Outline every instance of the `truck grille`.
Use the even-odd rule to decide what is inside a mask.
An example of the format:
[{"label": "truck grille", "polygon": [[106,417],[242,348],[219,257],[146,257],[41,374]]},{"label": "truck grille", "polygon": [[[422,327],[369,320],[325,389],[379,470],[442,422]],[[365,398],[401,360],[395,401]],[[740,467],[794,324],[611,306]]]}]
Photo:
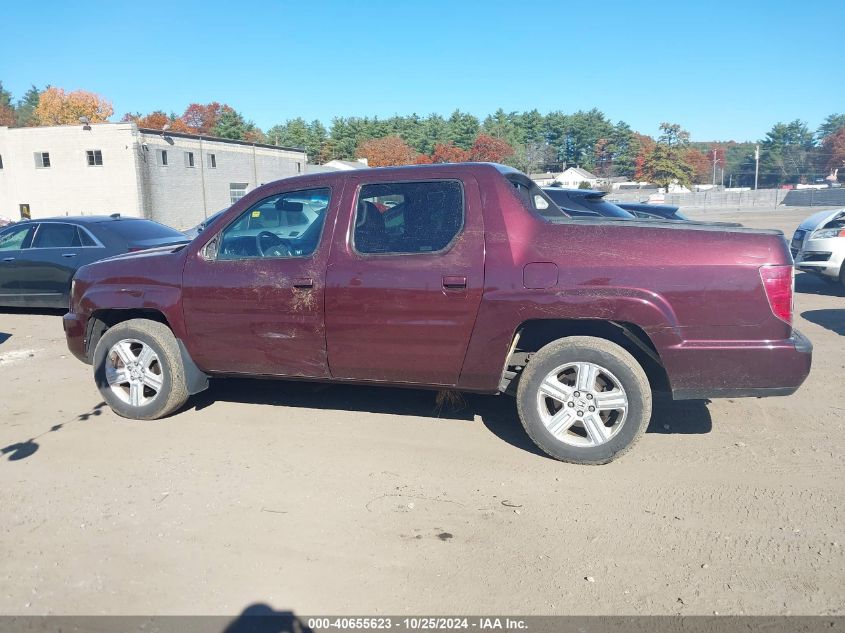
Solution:
[{"label": "truck grille", "polygon": [[791,252],[794,258],[801,249],[806,232],[805,230],[797,229],[794,234],[790,246]]},{"label": "truck grille", "polygon": [[802,262],[824,262],[830,260],[831,252],[805,252],[802,257]]}]

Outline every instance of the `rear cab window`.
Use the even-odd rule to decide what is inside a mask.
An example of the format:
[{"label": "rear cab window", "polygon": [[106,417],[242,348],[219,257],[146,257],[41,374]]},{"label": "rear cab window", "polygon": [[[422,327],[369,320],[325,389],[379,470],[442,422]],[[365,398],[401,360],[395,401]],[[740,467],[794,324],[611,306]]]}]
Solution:
[{"label": "rear cab window", "polygon": [[356,252],[366,255],[377,255],[428,254],[446,251],[463,229],[465,218],[465,197],[462,183],[457,180],[429,180],[421,181],[365,184],[360,187],[357,197],[353,238],[353,246]]},{"label": "rear cab window", "polygon": [[519,173],[509,173],[503,176],[511,186],[511,190],[521,203],[524,208],[531,213],[547,220],[566,219],[570,217],[533,181],[523,174]]}]

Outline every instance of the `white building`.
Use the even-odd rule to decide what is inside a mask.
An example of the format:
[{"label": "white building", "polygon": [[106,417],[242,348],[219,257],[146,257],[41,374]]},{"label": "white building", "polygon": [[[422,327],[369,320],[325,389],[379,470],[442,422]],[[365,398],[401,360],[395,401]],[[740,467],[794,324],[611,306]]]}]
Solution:
[{"label": "white building", "polygon": [[591,189],[597,187],[600,179],[592,173],[578,167],[569,167],[562,173],[555,177],[555,181],[561,186],[565,188],[579,188],[582,182],[587,182]]},{"label": "white building", "polygon": [[231,204],[258,185],[305,172],[306,154],[302,150],[180,133],[140,129],[133,123],[107,123],[103,124],[24,128],[0,128],[0,217],[19,219],[21,205],[28,205],[33,218],[69,215],[119,214],[152,219],[179,229],[189,227]]},{"label": "white building", "polygon": [[542,173],[533,173],[529,174],[529,178],[535,182],[538,186],[542,187],[551,186],[555,181],[555,179],[561,174],[552,172],[546,172]]},{"label": "white building", "polygon": [[593,189],[602,184],[608,179],[602,179],[586,170],[578,167],[570,167],[561,173],[556,173],[550,172],[531,174],[529,177],[536,182],[538,186],[559,186],[565,188],[579,188],[582,182],[587,182],[590,188]]}]

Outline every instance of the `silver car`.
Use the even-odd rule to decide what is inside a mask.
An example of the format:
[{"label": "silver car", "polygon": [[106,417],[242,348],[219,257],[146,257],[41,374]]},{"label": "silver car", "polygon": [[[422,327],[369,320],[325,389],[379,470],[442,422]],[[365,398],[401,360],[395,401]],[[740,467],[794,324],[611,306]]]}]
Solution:
[{"label": "silver car", "polygon": [[833,281],[838,280],[841,284],[845,285],[845,227],[845,209],[824,211],[814,214],[801,223],[794,235],[790,245],[796,268],[802,271],[818,274]]}]

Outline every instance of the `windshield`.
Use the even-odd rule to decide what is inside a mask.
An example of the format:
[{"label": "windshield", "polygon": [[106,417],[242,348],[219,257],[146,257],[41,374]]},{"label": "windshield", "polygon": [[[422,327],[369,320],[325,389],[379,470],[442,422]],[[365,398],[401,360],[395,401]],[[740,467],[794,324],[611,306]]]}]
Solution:
[{"label": "windshield", "polygon": [[609,202],[605,201],[603,193],[585,193],[570,191],[563,189],[547,188],[542,190],[560,207],[573,217],[607,217],[633,219],[634,215]]}]

